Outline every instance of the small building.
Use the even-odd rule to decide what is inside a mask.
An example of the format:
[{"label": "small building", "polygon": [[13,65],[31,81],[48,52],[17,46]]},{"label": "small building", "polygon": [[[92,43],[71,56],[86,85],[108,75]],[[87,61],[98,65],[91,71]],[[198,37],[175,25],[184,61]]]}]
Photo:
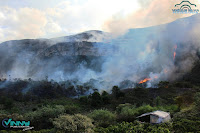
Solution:
[{"label": "small building", "polygon": [[157,111],[146,113],[141,115],[137,117],[139,121],[144,122],[146,122],[154,124],[163,123],[171,120],[170,113],[162,111],[157,110]]}]

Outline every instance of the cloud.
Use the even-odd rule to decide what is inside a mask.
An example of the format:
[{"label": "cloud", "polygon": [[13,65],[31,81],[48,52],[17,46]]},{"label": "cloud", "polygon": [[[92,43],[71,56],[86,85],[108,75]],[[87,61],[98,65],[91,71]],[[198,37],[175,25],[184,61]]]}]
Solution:
[{"label": "cloud", "polygon": [[[43,37],[48,38],[60,36],[64,36],[81,32],[88,30],[102,30],[102,26],[105,21],[109,19],[112,15],[118,13],[119,11],[121,15],[125,15],[129,13],[138,8],[137,0],[108,0],[110,1],[104,0],[84,0],[86,1],[78,0],[74,1],[70,0],[63,0],[65,1],[57,0],[53,0],[50,2],[46,0],[40,2],[39,0],[34,1],[22,0],[23,5],[17,5],[17,7],[12,6],[14,1],[9,0],[6,2],[0,2],[0,26],[7,27],[6,29],[1,27],[1,34],[5,35],[2,41],[0,42],[12,39],[32,38],[36,38]],[[14,0],[15,4],[18,0]]]},{"label": "cloud", "polygon": [[[7,2],[0,2],[0,35],[4,37],[0,41],[0,42],[13,39],[32,38],[49,38],[68,35],[77,33],[89,30],[101,30],[113,33],[117,35],[127,32],[127,29],[134,28],[145,27],[162,24],[170,22],[182,17],[186,17],[188,15],[178,15],[172,14],[172,10],[171,10],[178,1],[170,0],[108,0],[83,0],[75,0],[77,1],[69,0],[53,0],[50,2],[47,0],[42,1],[36,0],[34,1],[22,0],[22,4],[18,4],[16,8],[13,5],[13,1],[17,4],[17,0],[7,0]],[[200,3],[199,1],[191,0],[191,2],[197,4],[199,8]]]},{"label": "cloud", "polygon": [[[166,0],[155,0],[149,1],[151,0],[145,1],[143,0],[138,3],[140,3],[142,8],[135,12],[131,13],[125,17],[117,18],[117,20],[115,16],[120,16],[117,14],[115,15],[111,18],[105,22],[104,26],[104,30],[111,32],[117,35],[119,35],[125,33],[128,29],[133,28],[137,28],[153,26],[167,23],[171,22],[179,18],[186,17],[191,15],[193,14],[173,14],[172,10],[174,7],[174,5],[182,1]],[[194,3],[198,6],[196,7],[200,7],[200,2],[194,1],[196,0],[191,0],[190,2]]]},{"label": "cloud", "polygon": [[0,15],[1,19],[0,20],[0,25],[3,27],[0,27],[0,34],[3,34],[4,36],[1,41],[4,41],[13,39],[32,38],[36,38],[44,35],[43,27],[46,25],[47,21],[45,16],[44,13],[39,10],[30,8],[25,8],[15,9],[7,7],[2,7],[4,8],[0,8]]}]

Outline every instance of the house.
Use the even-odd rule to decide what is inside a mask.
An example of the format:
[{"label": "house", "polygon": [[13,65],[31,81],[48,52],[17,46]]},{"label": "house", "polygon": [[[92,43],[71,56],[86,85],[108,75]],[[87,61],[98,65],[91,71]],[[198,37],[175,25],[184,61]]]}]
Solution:
[{"label": "house", "polygon": [[137,117],[139,121],[144,122],[148,122],[154,124],[163,123],[168,121],[171,120],[170,113],[162,111],[157,110],[157,111],[146,113],[141,115]]}]

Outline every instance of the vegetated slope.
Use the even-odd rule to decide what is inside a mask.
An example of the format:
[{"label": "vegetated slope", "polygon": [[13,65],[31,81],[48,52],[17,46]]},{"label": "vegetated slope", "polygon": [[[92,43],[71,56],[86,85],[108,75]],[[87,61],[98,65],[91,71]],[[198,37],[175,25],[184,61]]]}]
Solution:
[{"label": "vegetated slope", "polygon": [[173,81],[178,80],[182,78],[184,74],[190,71],[194,63],[200,59],[198,57],[199,41],[198,37],[199,33],[195,28],[198,27],[200,15],[199,14],[186,18],[180,19],[168,24],[144,28],[131,29],[126,33],[116,38],[111,38],[110,34],[100,31],[88,31],[75,35],[50,39],[30,39],[14,41],[8,41],[0,44],[0,77],[10,79],[18,78],[25,79],[31,78],[34,80],[44,80],[47,76],[49,81],[52,79],[57,82],[71,80],[78,80],[81,86],[82,85],[94,80],[98,82],[93,83],[94,88],[111,90],[112,86],[117,85],[121,85],[125,88],[133,87],[137,83],[146,78],[153,79],[148,81],[148,87],[154,86],[162,80]]}]

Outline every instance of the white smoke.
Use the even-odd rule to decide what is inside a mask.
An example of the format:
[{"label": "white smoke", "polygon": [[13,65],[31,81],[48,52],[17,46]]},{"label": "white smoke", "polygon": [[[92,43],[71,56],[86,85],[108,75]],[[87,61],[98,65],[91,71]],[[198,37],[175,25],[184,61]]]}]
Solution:
[{"label": "white smoke", "polygon": [[[36,56],[29,51],[23,51],[26,53],[20,52],[23,50],[19,48],[20,54],[6,55],[6,53],[2,53],[0,58],[3,63],[11,65],[6,66],[1,63],[1,73],[6,72],[7,76],[10,75],[14,78],[32,78],[35,80],[44,80],[47,75],[49,80],[62,81],[72,80],[77,81],[75,85],[82,85],[88,83],[92,85],[100,90],[110,90],[115,85],[119,85],[125,81],[129,81],[133,83],[125,87],[134,87],[134,84],[139,82],[145,78],[150,78],[151,80],[147,82],[147,87],[152,87],[160,81],[163,80],[173,81],[179,78],[185,73],[189,72],[193,66],[194,62],[198,60],[197,53],[200,47],[200,41],[198,37],[200,34],[198,30],[195,30],[200,26],[198,24],[200,16],[198,14],[191,17],[178,20],[169,24],[139,29],[131,29],[126,33],[113,39],[107,40],[103,40],[99,45],[95,44],[94,48],[98,50],[94,55],[98,55],[98,52],[102,53],[106,50],[106,54],[98,59],[89,59],[88,57],[89,62],[83,60],[77,64],[73,63],[78,59],[73,56],[65,58],[57,55],[56,50],[58,49],[63,52],[65,52],[59,45],[63,46],[67,45],[69,50],[72,47],[74,42],[61,44],[49,45],[44,45],[42,41],[40,46],[46,46]],[[44,57],[48,59],[41,59],[39,55],[49,49],[50,47],[51,49],[49,53],[52,53],[52,57]],[[12,50],[20,44],[14,45],[8,52],[13,54]],[[175,51],[176,53],[175,61],[173,58]],[[173,48],[177,45],[176,52]],[[93,52],[86,52],[89,55]],[[93,67],[86,67],[90,64]],[[71,49],[70,53],[73,53],[73,49]],[[112,46],[115,50],[111,49]]]}]

